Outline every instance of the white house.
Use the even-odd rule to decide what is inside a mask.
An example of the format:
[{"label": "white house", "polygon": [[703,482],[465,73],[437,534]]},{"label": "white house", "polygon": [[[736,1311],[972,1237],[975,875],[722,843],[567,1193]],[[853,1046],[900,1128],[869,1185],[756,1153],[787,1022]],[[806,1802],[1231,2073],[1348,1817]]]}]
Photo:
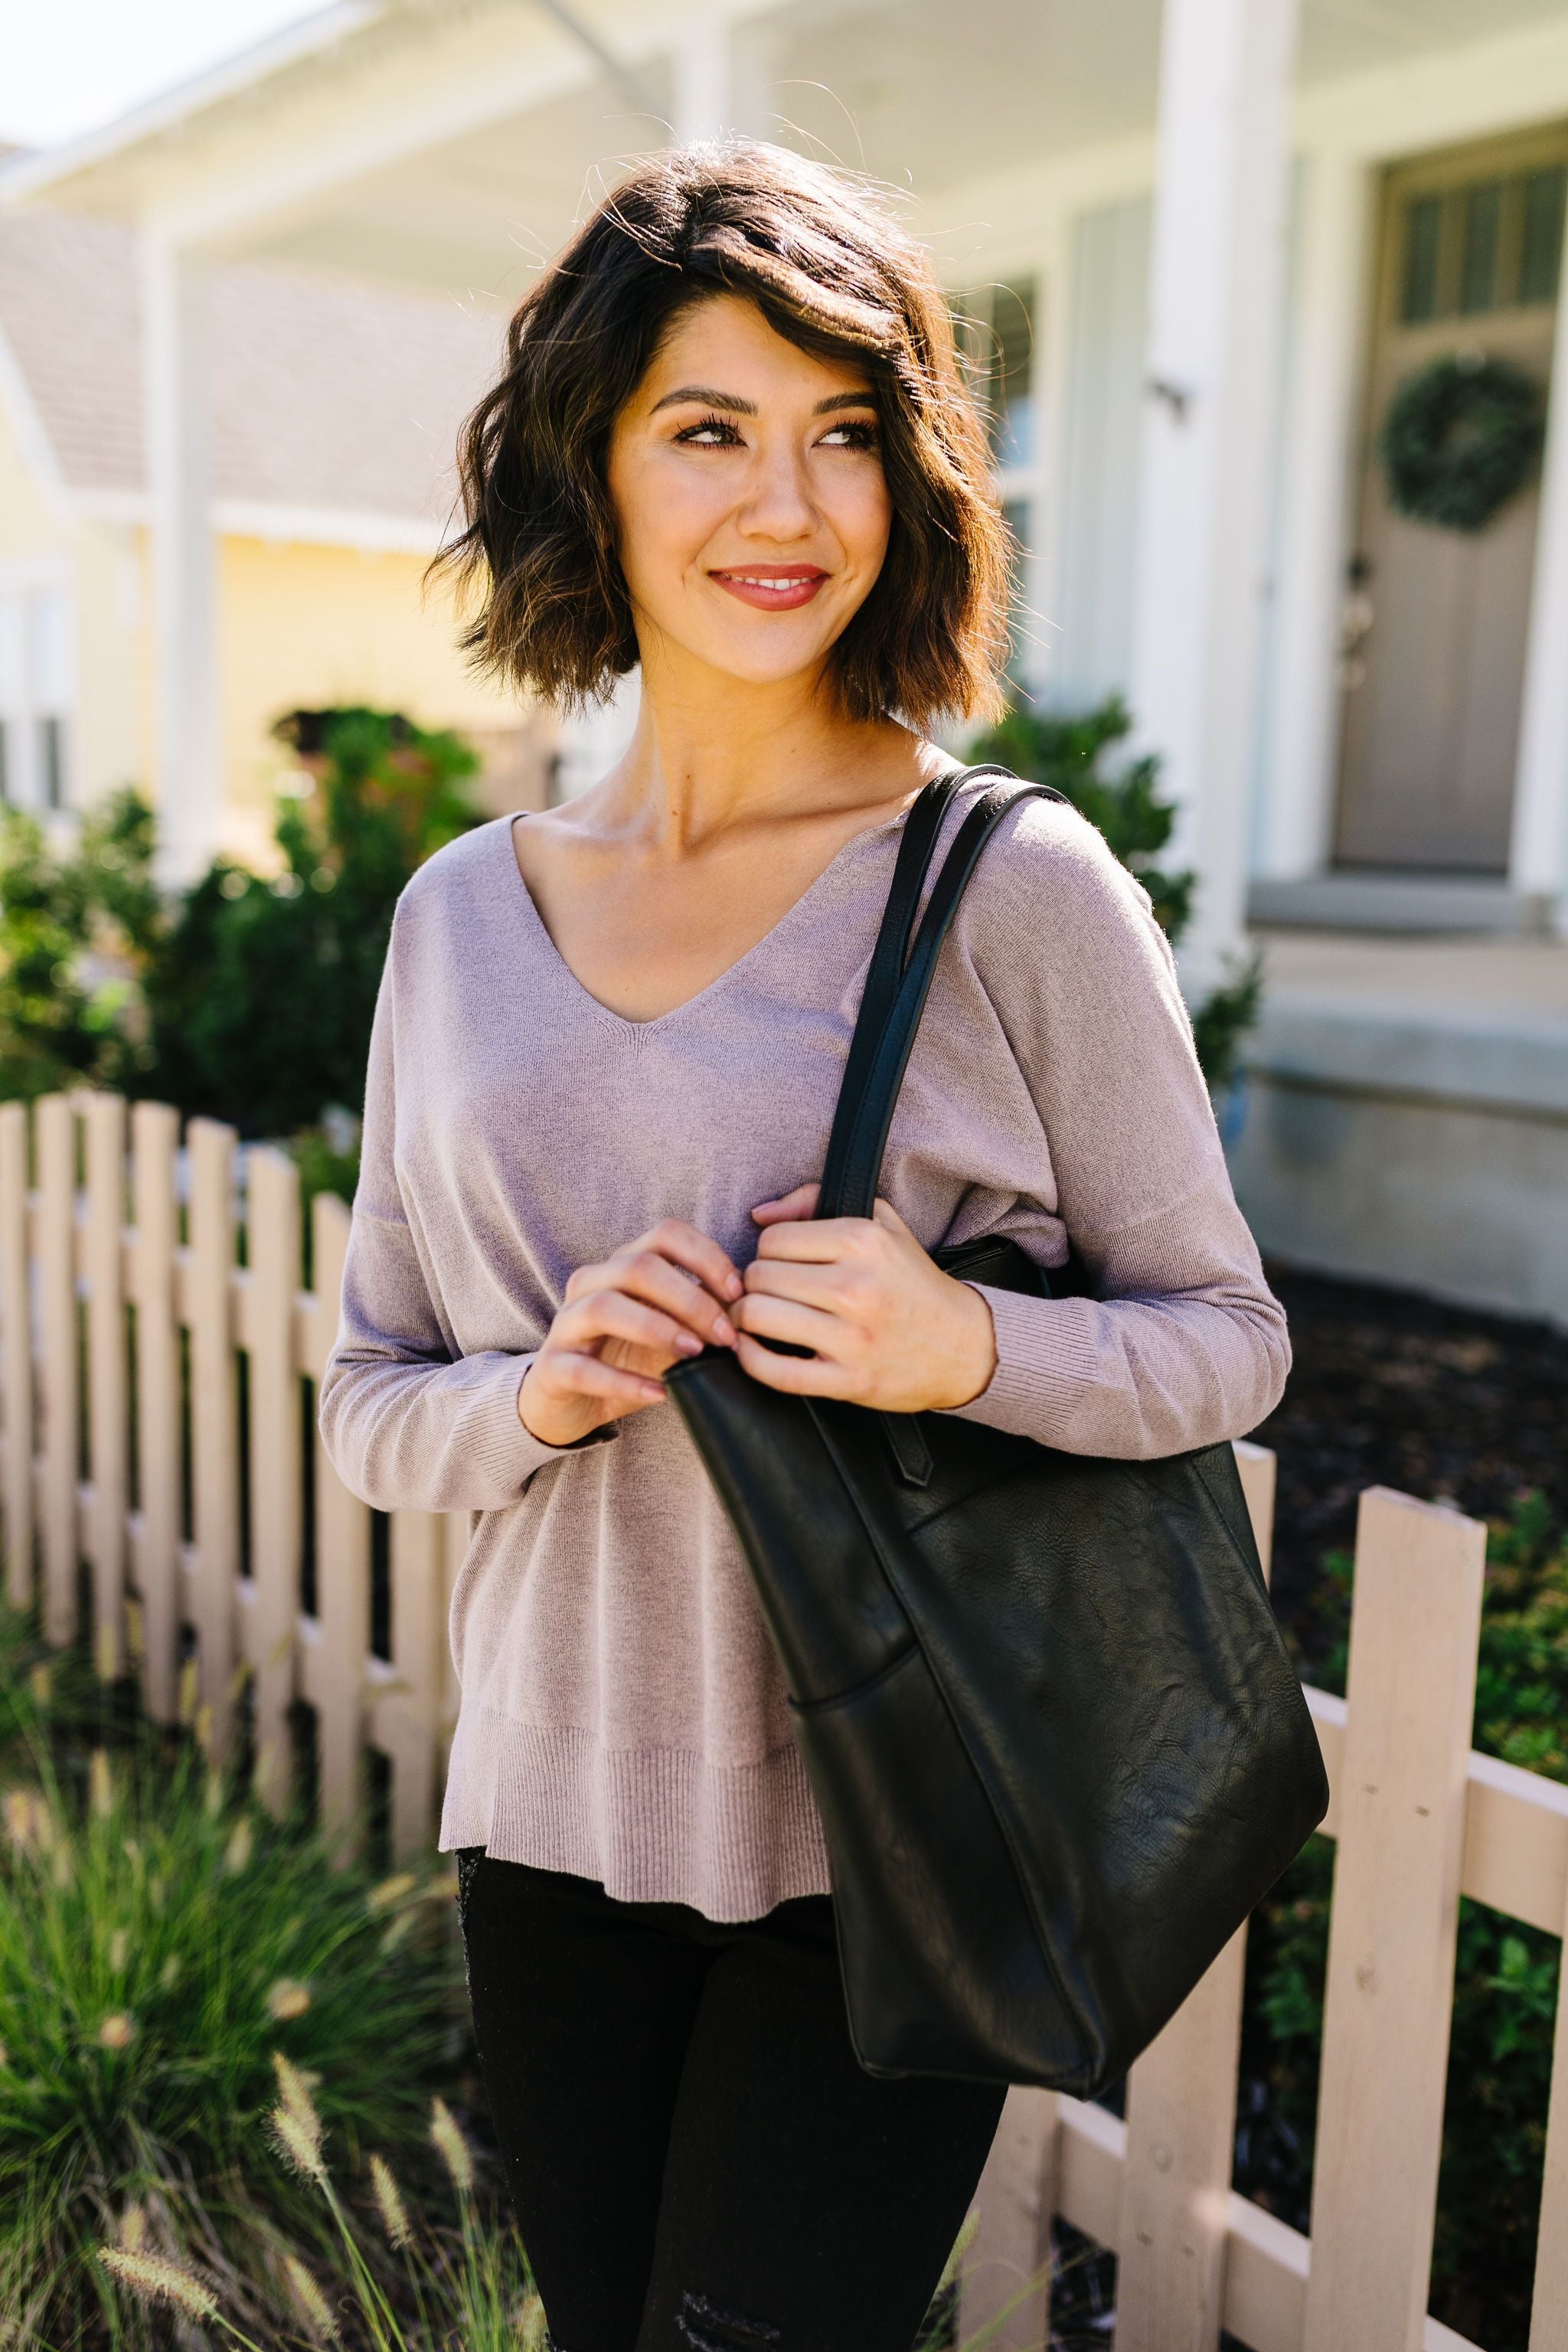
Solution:
[{"label": "white house", "polygon": [[[1125,691],[1142,741],[1163,752],[1201,886],[1190,967],[1200,984],[1255,926],[1268,939],[1271,989],[1237,1181],[1266,1243],[1286,1253],[1568,1318],[1568,306],[1559,302],[1568,155],[1568,0],[344,0],[280,38],[68,149],[13,163],[0,180],[8,202],[112,215],[136,227],[146,332],[143,398],[157,589],[159,776],[167,828],[191,863],[218,829],[210,410],[213,271],[240,261],[441,295],[503,313],[619,158],[666,140],[733,128],[806,146],[906,188],[912,216],[995,350],[1003,492],[1028,549],[1023,669],[1032,690],[1060,703]],[[1510,362],[1548,394],[1544,453],[1483,530],[1458,532],[1394,514],[1375,445],[1394,392],[1443,356]]]}]

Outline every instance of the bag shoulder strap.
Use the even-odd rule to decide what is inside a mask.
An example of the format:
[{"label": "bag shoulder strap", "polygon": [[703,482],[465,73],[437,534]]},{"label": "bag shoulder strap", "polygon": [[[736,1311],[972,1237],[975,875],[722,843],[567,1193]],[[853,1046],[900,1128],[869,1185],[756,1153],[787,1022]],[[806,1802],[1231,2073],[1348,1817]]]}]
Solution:
[{"label": "bag shoulder strap", "polygon": [[[871,962],[843,1078],[824,1167],[816,1216],[869,1216],[875,1201],[885,1146],[901,1082],[935,971],[938,955],[978,859],[1000,822],[1020,800],[1036,797],[1065,803],[1065,795],[1048,786],[1022,782],[1007,770],[989,766],[952,772],[927,786],[910,812]],[[969,809],[943,861],[911,948],[909,938],[941,824],[958,788],[979,774],[999,778]]]}]

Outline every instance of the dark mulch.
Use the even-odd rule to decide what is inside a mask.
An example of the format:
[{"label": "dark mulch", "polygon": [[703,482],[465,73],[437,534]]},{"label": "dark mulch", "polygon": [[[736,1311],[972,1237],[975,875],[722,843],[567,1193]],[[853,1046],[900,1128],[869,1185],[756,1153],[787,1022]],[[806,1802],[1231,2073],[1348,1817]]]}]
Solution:
[{"label": "dark mulch", "polygon": [[1406,1292],[1328,1279],[1270,1266],[1269,1277],[1289,1315],[1295,1362],[1282,1403],[1254,1434],[1279,1458],[1273,1585],[1279,1612],[1311,1655],[1315,1642],[1311,1596],[1324,1552],[1353,1545],[1356,1497],[1368,1485],[1392,1486],[1425,1500],[1446,1500],[1479,1517],[1502,1516],[1521,1493],[1535,1487],[1546,1495],[1559,1521],[1568,1521],[1568,1333],[1542,1324],[1445,1306]]}]

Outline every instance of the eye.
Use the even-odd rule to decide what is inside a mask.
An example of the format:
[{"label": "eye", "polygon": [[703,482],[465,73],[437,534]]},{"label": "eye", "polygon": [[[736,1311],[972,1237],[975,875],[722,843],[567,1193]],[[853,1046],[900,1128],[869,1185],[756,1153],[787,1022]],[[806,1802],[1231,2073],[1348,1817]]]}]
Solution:
[{"label": "eye", "polygon": [[739,446],[742,438],[732,424],[716,415],[703,417],[696,423],[680,429],[674,436],[676,445],[693,446]]},{"label": "eye", "polygon": [[877,425],[871,420],[846,420],[835,425],[823,436],[821,446],[840,447],[863,451],[873,451],[879,446],[879,436]]}]

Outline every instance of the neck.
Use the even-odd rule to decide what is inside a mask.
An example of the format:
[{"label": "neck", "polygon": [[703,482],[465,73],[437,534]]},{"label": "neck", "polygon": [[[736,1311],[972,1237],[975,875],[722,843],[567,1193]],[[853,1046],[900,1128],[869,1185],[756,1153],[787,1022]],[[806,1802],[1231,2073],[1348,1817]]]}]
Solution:
[{"label": "neck", "polygon": [[700,673],[646,649],[637,730],[625,756],[595,793],[600,814],[615,829],[634,832],[655,852],[679,857],[736,825],[788,814],[829,814],[879,803],[912,790],[942,763],[918,738],[892,719],[856,720],[841,712],[829,677],[819,673],[758,686],[702,667]]}]

